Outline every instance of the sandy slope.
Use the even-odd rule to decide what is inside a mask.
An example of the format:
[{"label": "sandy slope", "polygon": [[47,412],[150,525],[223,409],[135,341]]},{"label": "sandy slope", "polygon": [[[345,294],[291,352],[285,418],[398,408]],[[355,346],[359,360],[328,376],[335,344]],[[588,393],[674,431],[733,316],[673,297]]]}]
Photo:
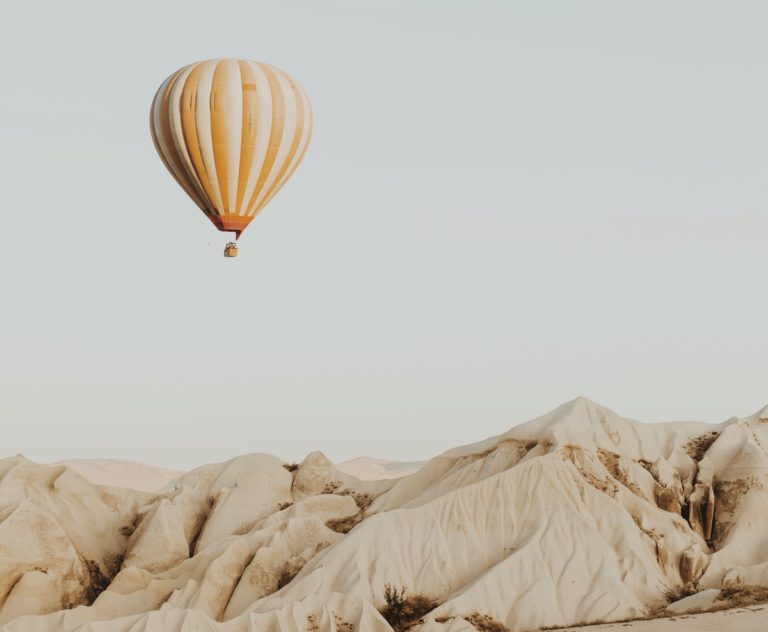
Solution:
[{"label": "sandy slope", "polygon": [[[496,437],[448,451],[401,478],[373,476],[386,462],[364,459],[346,467],[377,480],[361,480],[314,452],[295,468],[267,454],[253,454],[186,472],[169,488],[156,492],[95,485],[68,466],[39,466],[20,457],[0,461],[0,623],[8,631],[101,630],[136,632],[142,630],[309,631],[393,630],[382,614],[386,584],[405,587],[407,597],[424,596],[420,632],[517,631],[645,616],[664,608],[669,590],[768,583],[768,409],[714,426],[700,423],[640,424],[582,398]],[[764,616],[763,609],[744,614],[745,625]],[[701,620],[720,620],[728,615],[710,614]]]}]

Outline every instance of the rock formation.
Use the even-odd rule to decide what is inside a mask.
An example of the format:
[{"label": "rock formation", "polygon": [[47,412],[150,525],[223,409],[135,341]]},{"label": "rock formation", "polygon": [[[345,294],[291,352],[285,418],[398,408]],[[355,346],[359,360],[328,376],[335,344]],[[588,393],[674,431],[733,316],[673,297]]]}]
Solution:
[{"label": "rock formation", "polygon": [[404,628],[393,617],[405,617],[421,632],[520,631],[599,620],[616,621],[662,612],[674,592],[768,583],[768,410],[714,426],[696,422],[641,424],[581,398],[494,438],[444,452],[407,476],[364,481],[340,470],[317,451],[295,466],[265,454],[251,454],[188,472],[160,492],[94,485],[67,466],[40,466],[18,456],[0,461],[0,626],[9,632],[182,630],[263,631],[387,631]]}]

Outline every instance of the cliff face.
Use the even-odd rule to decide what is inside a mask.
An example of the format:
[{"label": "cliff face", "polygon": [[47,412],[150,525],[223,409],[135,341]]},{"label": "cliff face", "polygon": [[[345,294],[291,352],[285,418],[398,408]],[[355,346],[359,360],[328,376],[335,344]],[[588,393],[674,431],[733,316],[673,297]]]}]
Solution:
[{"label": "cliff face", "polygon": [[[320,453],[312,453],[297,467],[265,454],[247,455],[222,464],[204,466],[180,477],[172,489],[151,493],[91,484],[68,467],[39,466],[20,457],[0,461],[0,622],[8,630],[282,630],[392,630],[408,612],[423,632],[452,632],[474,630],[524,630],[645,616],[666,604],[668,593],[747,584],[768,586],[768,410],[716,426],[698,423],[640,424],[584,399],[578,399],[504,434],[438,455],[413,474],[394,479],[360,480],[336,468]],[[406,589],[398,611],[391,588]]]}]

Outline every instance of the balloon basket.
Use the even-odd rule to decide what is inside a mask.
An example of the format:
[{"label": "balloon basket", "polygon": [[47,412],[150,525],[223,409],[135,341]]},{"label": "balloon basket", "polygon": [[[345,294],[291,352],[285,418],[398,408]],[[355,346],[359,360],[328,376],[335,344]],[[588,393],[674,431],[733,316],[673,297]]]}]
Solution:
[{"label": "balloon basket", "polygon": [[224,250],[224,257],[236,257],[238,254],[238,250],[237,246],[235,242],[228,242]]}]

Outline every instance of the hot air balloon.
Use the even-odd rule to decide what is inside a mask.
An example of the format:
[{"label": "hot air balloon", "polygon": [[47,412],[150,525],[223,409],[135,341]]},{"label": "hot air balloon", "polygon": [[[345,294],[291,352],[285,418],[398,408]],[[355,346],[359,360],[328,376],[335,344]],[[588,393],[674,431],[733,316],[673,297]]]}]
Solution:
[{"label": "hot air balloon", "polygon": [[[278,68],[261,62],[236,59],[214,59],[191,64],[175,72],[162,83],[153,100],[150,116],[150,128],[155,146],[164,164],[178,183],[219,230],[234,232],[236,241],[246,228],[289,178],[303,157],[310,139],[312,127],[311,105],[304,91],[295,80]],[[229,242],[224,256],[237,256],[237,243]]]}]

